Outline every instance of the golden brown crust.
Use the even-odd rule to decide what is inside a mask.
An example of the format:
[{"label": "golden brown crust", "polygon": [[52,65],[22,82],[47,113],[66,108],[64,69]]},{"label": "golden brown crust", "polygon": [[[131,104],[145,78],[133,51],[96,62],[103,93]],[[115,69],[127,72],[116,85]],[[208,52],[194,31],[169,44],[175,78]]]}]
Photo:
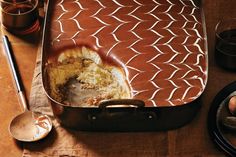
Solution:
[{"label": "golden brown crust", "polygon": [[96,54],[93,54],[94,52],[84,48],[78,51],[78,56],[76,53],[77,47],[76,49],[66,50],[65,54],[62,52],[58,59],[58,63],[49,63],[46,67],[49,82],[50,90],[50,96],[57,101],[66,104],[64,105],[83,106],[97,106],[101,100],[114,99],[130,98],[131,95],[129,87],[125,78],[126,78],[122,69],[118,67],[103,64]]}]

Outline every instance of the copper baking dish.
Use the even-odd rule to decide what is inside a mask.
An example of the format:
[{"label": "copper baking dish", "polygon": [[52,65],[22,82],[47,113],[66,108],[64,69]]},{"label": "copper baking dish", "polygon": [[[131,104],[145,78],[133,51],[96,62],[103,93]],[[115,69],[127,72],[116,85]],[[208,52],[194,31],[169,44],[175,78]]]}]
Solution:
[{"label": "copper baking dish", "polygon": [[[202,8],[199,1],[185,1],[177,0],[172,2],[165,0],[157,1],[130,1],[120,0],[116,1],[108,0],[103,0],[91,2],[70,0],[71,1],[56,1],[48,1],[48,8],[44,26],[42,53],[42,61],[43,84],[45,92],[49,99],[54,115],[63,126],[81,130],[100,131],[139,131],[166,130],[180,127],[192,120],[201,106],[201,96],[206,86],[208,74],[208,63],[207,46],[204,17]],[[88,47],[97,53],[106,62],[113,62],[124,69],[131,92],[131,97],[127,99],[113,99],[102,101],[96,106],[70,106],[57,101],[50,94],[50,87],[48,79],[47,66],[49,61],[57,59],[63,49],[80,47],[82,46]]]}]

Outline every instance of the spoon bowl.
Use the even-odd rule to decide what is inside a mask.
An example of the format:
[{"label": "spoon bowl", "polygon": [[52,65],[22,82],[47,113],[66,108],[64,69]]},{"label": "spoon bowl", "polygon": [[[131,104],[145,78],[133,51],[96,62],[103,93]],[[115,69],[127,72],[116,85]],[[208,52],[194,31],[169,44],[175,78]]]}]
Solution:
[{"label": "spoon bowl", "polygon": [[9,131],[12,136],[16,139],[20,141],[29,142],[37,141],[47,136],[51,130],[52,129],[52,125],[51,121],[49,117],[45,115],[35,116],[35,113],[30,111],[27,111],[14,117],[9,126]]}]

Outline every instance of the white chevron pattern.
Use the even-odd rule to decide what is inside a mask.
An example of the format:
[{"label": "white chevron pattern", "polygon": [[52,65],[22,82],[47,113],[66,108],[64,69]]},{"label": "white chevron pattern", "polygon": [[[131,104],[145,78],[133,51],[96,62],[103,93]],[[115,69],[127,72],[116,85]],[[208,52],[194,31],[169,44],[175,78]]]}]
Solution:
[{"label": "white chevron pattern", "polygon": [[104,56],[113,58],[119,61],[126,71],[128,81],[130,84],[133,96],[135,98],[144,100],[147,106],[172,106],[185,104],[194,100],[200,96],[206,86],[207,78],[207,59],[206,40],[202,25],[201,10],[192,0],[89,0],[55,0],[53,6],[54,11],[51,18],[50,39],[52,44],[51,47],[55,49],[67,44],[78,44],[82,41],[96,46]]}]

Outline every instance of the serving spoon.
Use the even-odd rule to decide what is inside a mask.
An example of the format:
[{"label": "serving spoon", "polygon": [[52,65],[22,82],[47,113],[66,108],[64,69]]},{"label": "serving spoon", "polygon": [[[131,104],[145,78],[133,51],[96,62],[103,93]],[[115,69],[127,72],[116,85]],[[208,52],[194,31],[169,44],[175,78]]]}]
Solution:
[{"label": "serving spoon", "polygon": [[24,112],[20,114],[13,118],[9,126],[9,131],[12,136],[16,139],[20,141],[29,142],[37,141],[47,136],[51,130],[52,128],[52,123],[50,118],[46,115],[45,115],[38,113],[33,112],[28,110],[27,103],[24,92],[22,82],[20,79],[20,76],[17,70],[10,43],[7,36],[3,36],[3,43],[4,47],[11,70],[14,80],[14,82],[16,86],[17,92],[19,99],[20,102],[23,107]]}]

